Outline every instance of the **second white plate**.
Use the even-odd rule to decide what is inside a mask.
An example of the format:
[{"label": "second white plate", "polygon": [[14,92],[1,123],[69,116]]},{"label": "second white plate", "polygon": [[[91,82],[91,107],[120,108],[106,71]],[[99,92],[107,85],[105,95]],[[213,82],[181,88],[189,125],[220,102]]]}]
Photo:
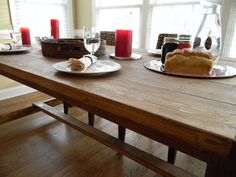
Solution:
[{"label": "second white plate", "polygon": [[102,75],[108,73],[114,72],[119,70],[121,69],[121,65],[115,62],[107,60],[97,60],[94,64],[89,67],[84,71],[80,72],[76,71],[72,71],[67,67],[68,65],[68,61],[67,61],[56,63],[52,67],[58,71],[59,71],[72,74],[83,75]]},{"label": "second white plate", "polygon": [[154,55],[161,55],[162,53],[162,49],[149,49],[148,48],[147,53]]}]

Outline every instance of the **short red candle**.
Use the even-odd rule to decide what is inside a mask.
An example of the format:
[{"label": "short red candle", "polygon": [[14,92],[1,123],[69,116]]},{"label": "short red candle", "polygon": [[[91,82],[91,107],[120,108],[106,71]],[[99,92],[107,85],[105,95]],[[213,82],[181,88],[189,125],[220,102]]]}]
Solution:
[{"label": "short red candle", "polygon": [[130,57],[132,53],[132,37],[133,31],[131,30],[116,30],[115,48],[115,56],[118,57]]},{"label": "short red candle", "polygon": [[31,45],[30,32],[29,28],[25,27],[24,27],[20,28],[20,29],[22,41],[22,44],[25,45]]},{"label": "short red candle", "polygon": [[60,34],[59,29],[59,20],[57,19],[52,19],[50,20],[51,26],[51,36],[55,39],[59,38],[60,36],[59,32]]}]

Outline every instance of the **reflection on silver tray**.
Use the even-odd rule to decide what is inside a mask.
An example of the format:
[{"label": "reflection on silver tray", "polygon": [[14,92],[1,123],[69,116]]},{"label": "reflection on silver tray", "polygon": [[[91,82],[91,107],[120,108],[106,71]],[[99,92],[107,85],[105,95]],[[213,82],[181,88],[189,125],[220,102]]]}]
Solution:
[{"label": "reflection on silver tray", "polygon": [[131,57],[116,57],[114,53],[112,53],[111,55],[110,53],[110,58],[114,59],[123,60],[138,60],[142,58],[142,56],[140,54],[132,53]]},{"label": "reflection on silver tray", "polygon": [[215,65],[212,70],[211,73],[203,75],[199,74],[194,74],[176,73],[172,72],[164,71],[164,69],[162,65],[161,61],[156,60],[152,60],[145,63],[144,64],[144,65],[146,68],[151,70],[163,74],[175,76],[187,77],[196,78],[212,78],[212,79],[233,77],[236,76],[236,68],[230,66],[224,65]]},{"label": "reflection on silver tray", "polygon": [[14,48],[10,50],[0,50],[0,54],[5,54],[3,55],[12,54],[16,54],[29,52],[31,49],[31,47],[25,46],[21,46],[23,47],[15,48],[14,50]]}]

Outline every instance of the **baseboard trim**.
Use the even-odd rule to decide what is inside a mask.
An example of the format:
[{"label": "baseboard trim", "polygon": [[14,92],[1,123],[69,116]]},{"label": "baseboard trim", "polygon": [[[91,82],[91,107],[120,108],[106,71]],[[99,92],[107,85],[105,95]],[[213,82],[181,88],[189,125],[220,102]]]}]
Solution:
[{"label": "baseboard trim", "polygon": [[0,91],[0,100],[2,100],[10,98],[21,95],[29,93],[36,91],[35,89],[28,87],[24,85],[20,85],[22,86],[18,86],[5,89],[1,90]]}]

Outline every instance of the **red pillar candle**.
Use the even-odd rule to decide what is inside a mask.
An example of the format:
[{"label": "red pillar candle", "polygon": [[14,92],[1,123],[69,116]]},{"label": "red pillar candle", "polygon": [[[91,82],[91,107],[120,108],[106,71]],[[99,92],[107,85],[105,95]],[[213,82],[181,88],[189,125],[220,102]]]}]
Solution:
[{"label": "red pillar candle", "polygon": [[29,28],[25,27],[24,27],[20,28],[20,29],[22,41],[22,44],[25,45],[31,45],[30,32]]},{"label": "red pillar candle", "polygon": [[115,48],[115,56],[118,57],[131,57],[132,53],[132,37],[133,31],[131,30],[116,30]]},{"label": "red pillar candle", "polygon": [[50,20],[51,26],[51,36],[55,39],[56,39],[60,37],[59,32],[60,34],[59,29],[59,20],[57,19],[52,19]]}]

